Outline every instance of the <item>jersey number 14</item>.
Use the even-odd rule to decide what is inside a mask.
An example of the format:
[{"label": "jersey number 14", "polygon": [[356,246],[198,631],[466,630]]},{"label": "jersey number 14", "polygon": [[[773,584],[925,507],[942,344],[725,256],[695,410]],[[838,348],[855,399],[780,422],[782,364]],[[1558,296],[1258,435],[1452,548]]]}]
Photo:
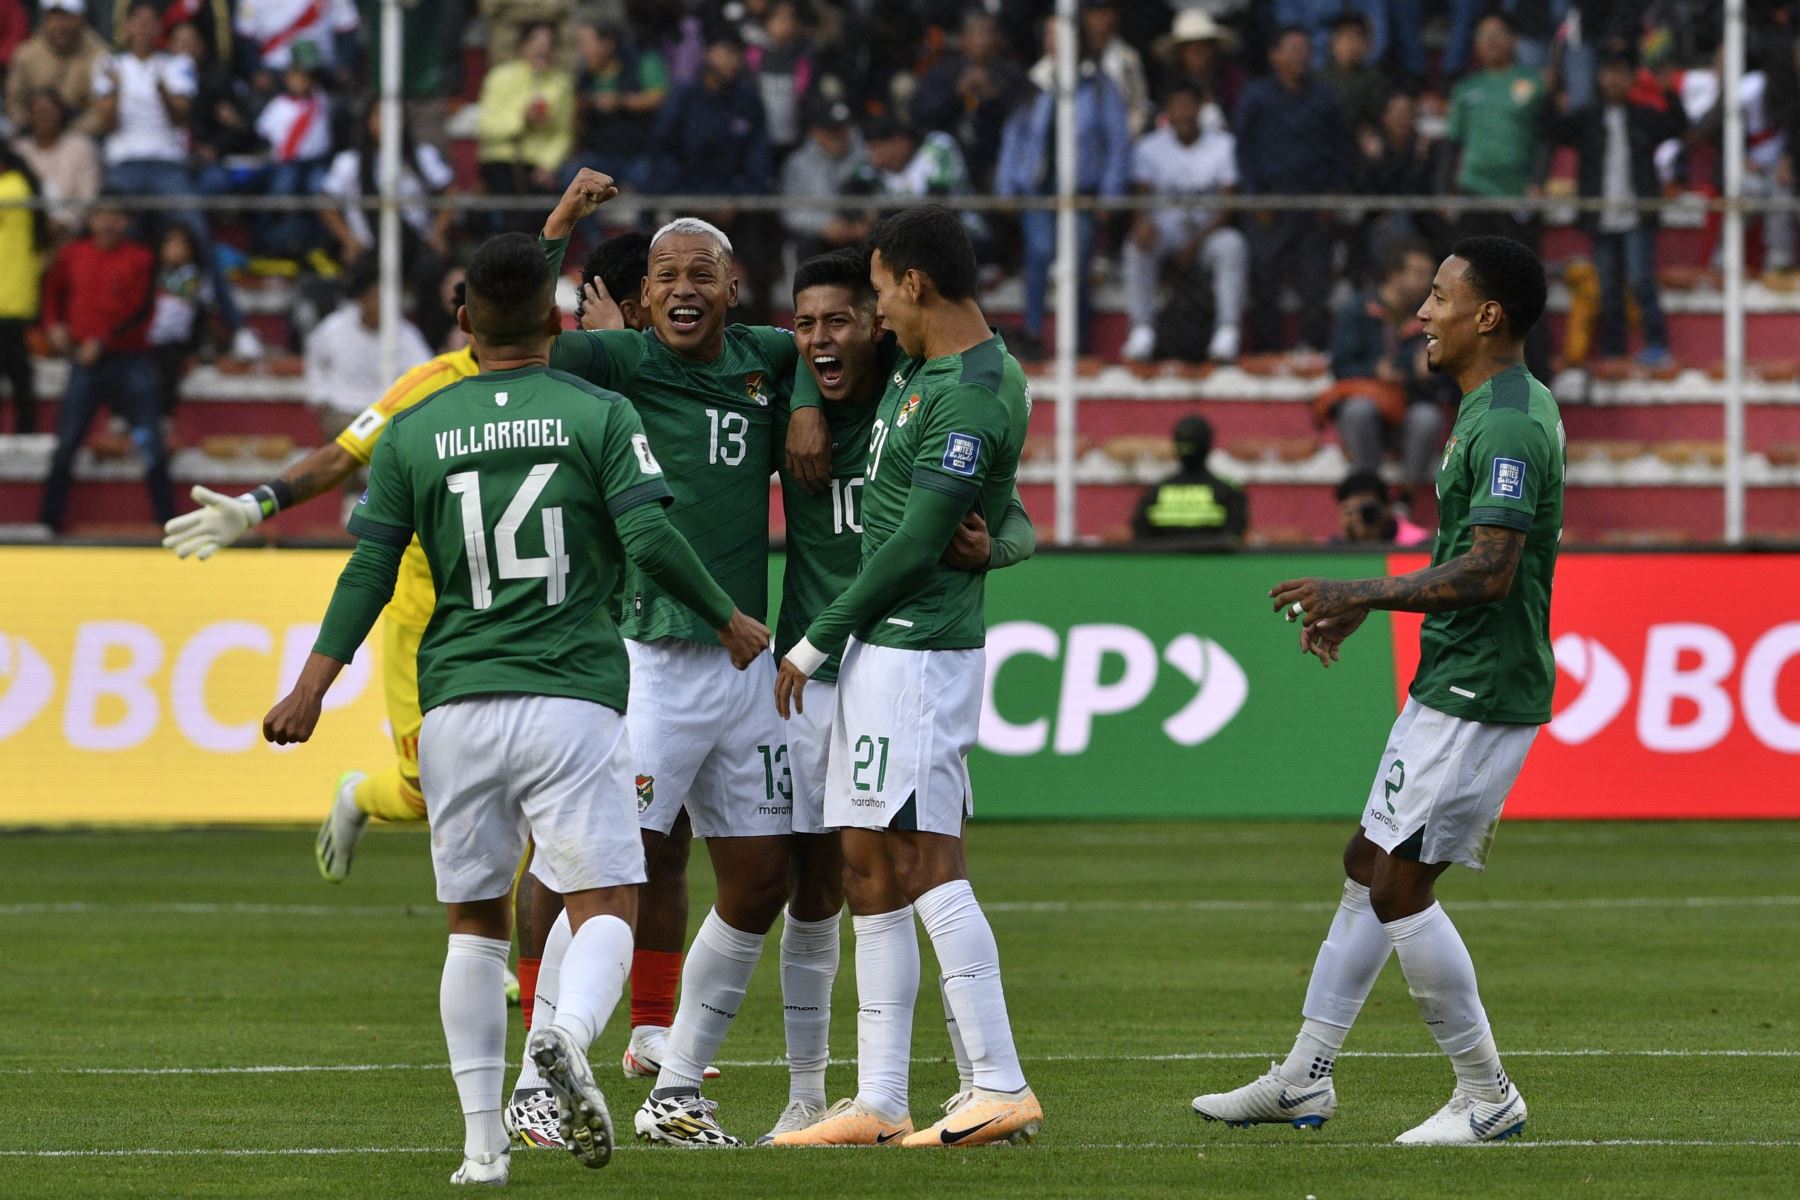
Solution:
[{"label": "jersey number 14", "polygon": [[497,560],[500,580],[541,578],[546,580],[546,605],[555,606],[564,601],[571,562],[565,548],[562,507],[545,508],[542,512],[543,543],[547,553],[541,557],[521,558],[517,548],[517,534],[558,468],[556,463],[534,464],[493,530],[494,555],[490,558],[482,504],[479,473],[472,470],[449,475],[445,482],[450,492],[459,496],[466,554],[470,575],[472,608],[482,611],[492,605],[492,563]]}]

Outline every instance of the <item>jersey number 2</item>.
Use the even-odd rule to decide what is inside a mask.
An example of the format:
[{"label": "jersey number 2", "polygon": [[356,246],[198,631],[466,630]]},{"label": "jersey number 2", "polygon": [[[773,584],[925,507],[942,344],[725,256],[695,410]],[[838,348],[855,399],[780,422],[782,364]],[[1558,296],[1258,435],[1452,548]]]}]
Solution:
[{"label": "jersey number 2", "polygon": [[[501,580],[540,578],[546,579],[546,605],[557,606],[564,600],[571,563],[564,540],[562,507],[545,508],[542,513],[543,541],[547,553],[543,557],[520,558],[517,548],[517,533],[557,469],[557,463],[534,464],[502,516],[492,535]],[[492,573],[482,506],[479,472],[466,470],[446,477],[448,490],[460,497],[466,554],[470,572],[472,607],[481,611],[492,605]]]}]

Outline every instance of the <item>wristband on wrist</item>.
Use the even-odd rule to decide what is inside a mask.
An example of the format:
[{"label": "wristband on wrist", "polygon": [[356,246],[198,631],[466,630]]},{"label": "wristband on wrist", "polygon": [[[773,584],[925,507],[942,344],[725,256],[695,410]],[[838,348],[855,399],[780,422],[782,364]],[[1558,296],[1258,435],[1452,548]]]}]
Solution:
[{"label": "wristband on wrist", "polygon": [[828,660],[829,655],[813,646],[807,639],[803,638],[800,642],[788,650],[784,657],[789,663],[810,679]]},{"label": "wristband on wrist", "polygon": [[266,484],[260,485],[245,496],[257,506],[258,515],[257,521],[266,520],[293,503],[293,494],[291,486],[284,480],[277,479]]}]

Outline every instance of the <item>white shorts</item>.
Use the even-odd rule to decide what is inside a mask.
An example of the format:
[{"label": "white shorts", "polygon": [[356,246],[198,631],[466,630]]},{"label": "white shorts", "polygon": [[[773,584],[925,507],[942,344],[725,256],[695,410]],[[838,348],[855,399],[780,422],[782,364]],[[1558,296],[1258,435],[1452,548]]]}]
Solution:
[{"label": "white shorts", "polygon": [[667,834],[685,807],[695,837],[785,836],[791,832],[792,809],[785,732],[774,702],[774,662],[763,654],[744,672],[736,671],[725,648],[668,638],[653,642],[625,641],[631,668],[627,722],[631,733],[640,827]]},{"label": "white shorts", "polygon": [[420,773],[430,824],[431,849],[440,903],[470,902],[505,896],[511,889],[528,834],[535,843],[536,874],[555,891],[566,892],[643,883],[646,877],[641,840],[633,815],[629,738],[622,715],[602,705],[579,699],[521,694],[475,696],[438,705],[424,715],[420,738]]},{"label": "white shorts", "polygon": [[1480,870],[1484,865],[1508,793],[1540,728],[1535,725],[1485,723],[1452,716],[1409,699],[1392,728],[1361,824],[1367,838],[1390,854],[1405,846],[1401,856],[1427,864],[1453,862]]},{"label": "white shorts", "polygon": [[831,831],[825,820],[825,800],[831,735],[837,706],[837,686],[835,682],[814,680],[807,683],[802,696],[804,711],[795,713],[787,722],[787,767],[790,774],[793,800],[792,831],[797,834],[821,834]]},{"label": "white shorts", "polygon": [[985,664],[985,650],[905,650],[864,644],[852,638],[843,656],[827,775],[825,825],[838,828],[915,830],[961,837],[964,819],[972,812],[972,791],[965,756],[976,740],[981,712]]}]

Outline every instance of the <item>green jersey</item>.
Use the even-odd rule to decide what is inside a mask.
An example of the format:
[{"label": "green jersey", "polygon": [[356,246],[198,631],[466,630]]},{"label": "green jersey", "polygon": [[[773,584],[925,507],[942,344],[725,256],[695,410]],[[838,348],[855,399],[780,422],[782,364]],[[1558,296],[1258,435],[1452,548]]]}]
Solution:
[{"label": "green jersey", "polygon": [[428,560],[438,599],[417,653],[420,709],[475,694],[518,693],[579,698],[625,710],[628,667],[615,617],[626,560],[614,521],[641,505],[668,502],[671,493],[630,402],[558,370],[530,367],[463,378],[395,417],[373,454],[368,488],[348,525],[358,538],[404,547],[416,532]]},{"label": "green jersey", "polygon": [[[564,333],[553,346],[551,366],[631,397],[654,451],[666,468],[675,499],[669,518],[741,611],[762,621],[767,613],[769,476],[779,465],[781,447],[774,435],[778,416],[785,413],[797,353],[791,333],[770,327],[728,326],[721,355],[709,364],[675,355],[652,332],[624,330]],[[633,567],[625,578],[621,627],[624,636],[641,642],[671,637],[707,644],[719,644],[714,628]]]},{"label": "green jersey", "polygon": [[[890,374],[871,430],[863,496],[861,557],[864,569],[900,527],[913,489],[926,489],[963,502],[997,526],[1013,495],[1030,409],[1029,391],[1023,371],[997,335],[959,354],[920,360],[901,355]],[[883,599],[883,608],[854,632],[869,644],[908,649],[965,649],[985,645],[984,574],[958,570],[939,562],[901,593]]]},{"label": "green jersey", "polygon": [[1537,155],[1546,142],[1542,124],[1547,95],[1540,72],[1522,66],[1499,70],[1483,70],[1466,77],[1452,91],[1447,137],[1462,146],[1462,159],[1455,185],[1461,193],[1478,196],[1505,197],[1524,195],[1537,169]]},{"label": "green jersey", "polygon": [[[823,406],[831,441],[831,479],[827,492],[811,494],[782,469],[787,549],[776,640],[778,658],[802,638],[812,620],[849,586],[859,568],[863,527],[860,512],[870,436],[878,402],[874,400],[863,403],[828,403]],[[835,654],[811,677],[827,681],[836,680],[840,660]]]},{"label": "green jersey", "polygon": [[1437,566],[1469,551],[1475,526],[1492,525],[1526,532],[1526,541],[1508,596],[1497,603],[1430,614],[1423,621],[1419,667],[1410,691],[1420,703],[1461,718],[1494,723],[1544,724],[1550,720],[1555,664],[1548,631],[1552,583],[1563,523],[1565,430],[1550,390],[1519,366],[1492,377],[1463,398],[1438,475],[1439,526],[1432,561]]}]

